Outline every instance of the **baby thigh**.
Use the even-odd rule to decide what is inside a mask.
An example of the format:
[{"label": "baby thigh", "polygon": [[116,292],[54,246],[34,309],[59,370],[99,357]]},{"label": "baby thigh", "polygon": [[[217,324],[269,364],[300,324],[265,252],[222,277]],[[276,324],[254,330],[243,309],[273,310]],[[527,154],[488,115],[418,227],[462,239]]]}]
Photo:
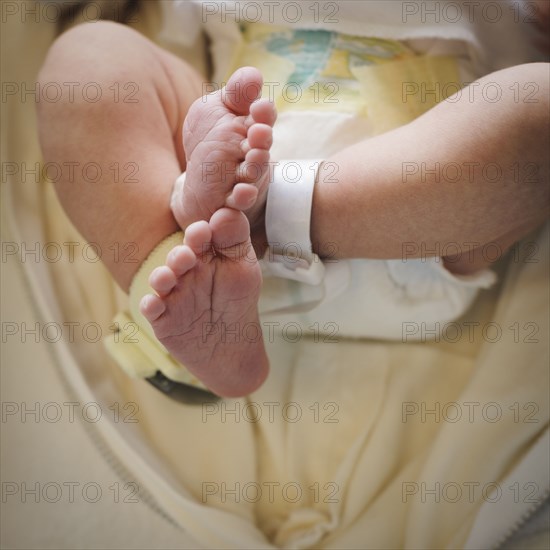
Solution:
[{"label": "baby thigh", "polygon": [[[51,47],[39,75],[39,84],[59,83],[66,92],[59,101],[38,103],[39,137],[46,162],[55,162],[59,166],[74,166],[74,170],[63,170],[55,185],[61,203],[70,218],[85,239],[96,243],[104,250],[123,243],[133,243],[137,262],[117,262],[105,255],[104,261],[119,285],[126,291],[135,272],[156,244],[178,229],[169,207],[170,192],[174,181],[186,166],[181,139],[181,127],[189,106],[201,93],[201,77],[193,68],[128,27],[111,22],[97,22],[77,26],[60,36]],[[90,165],[91,177],[80,168]]]}]

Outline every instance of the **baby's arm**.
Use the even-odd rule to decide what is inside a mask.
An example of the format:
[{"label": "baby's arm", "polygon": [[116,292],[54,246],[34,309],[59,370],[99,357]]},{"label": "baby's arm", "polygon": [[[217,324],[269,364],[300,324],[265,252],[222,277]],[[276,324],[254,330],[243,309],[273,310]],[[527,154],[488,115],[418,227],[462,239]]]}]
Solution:
[{"label": "baby's arm", "polygon": [[[313,202],[311,240],[321,257],[336,249],[338,257],[395,258],[421,256],[423,251],[456,250],[452,243],[458,244],[464,252],[460,261],[453,264],[453,270],[463,273],[474,271],[486,265],[479,252],[486,243],[496,242],[505,249],[543,222],[548,215],[549,191],[549,80],[548,65],[540,63],[523,65],[499,71],[478,80],[471,89],[463,91],[458,102],[450,98],[410,124],[350,147],[328,159],[320,169]],[[485,100],[482,91],[489,82],[502,90],[502,100],[494,102]],[[478,253],[470,255],[471,243],[477,243]]]}]

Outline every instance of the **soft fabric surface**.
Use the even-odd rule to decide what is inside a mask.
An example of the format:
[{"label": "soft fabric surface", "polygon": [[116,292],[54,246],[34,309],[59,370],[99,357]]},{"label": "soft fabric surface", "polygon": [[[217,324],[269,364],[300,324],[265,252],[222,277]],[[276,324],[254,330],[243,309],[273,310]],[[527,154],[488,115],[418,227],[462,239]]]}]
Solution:
[{"label": "soft fabric surface", "polygon": [[[459,342],[405,344],[350,340],[335,344],[303,338],[295,344],[279,338],[268,344],[273,373],[264,387],[246,400],[229,400],[200,407],[175,404],[144,382],[131,380],[111,362],[101,342],[89,343],[79,336],[70,346],[58,341],[53,352],[72,393],[81,402],[99,402],[106,412],[114,402],[139,404],[136,424],[116,422],[107,414],[91,430],[140,485],[140,495],[148,495],[164,513],[205,547],[246,548],[273,547],[308,548],[478,547],[504,539],[512,524],[532,507],[531,501],[548,494],[548,446],[546,438],[548,421],[548,227],[527,241],[538,244],[535,264],[512,258],[500,265],[502,284],[482,294],[460,323],[479,323],[470,342],[466,328]],[[45,321],[96,323],[108,334],[112,316],[128,302],[100,263],[89,263],[77,255],[76,261],[23,263],[37,309]],[[61,210],[49,183],[22,182],[16,177],[3,184],[3,209],[11,216],[11,238],[18,243],[83,241]],[[40,162],[33,103],[14,101],[2,105],[3,128],[2,157],[13,162]],[[53,36],[52,25],[22,25],[14,21],[2,40],[26,53],[20,63],[12,55],[7,64],[11,80],[34,82],[45,51]],[[56,513],[65,517],[78,516],[77,506],[57,506]],[[491,489],[500,488],[502,495],[491,507]],[[439,406],[443,412],[422,417],[421,411]],[[456,408],[448,403],[457,403],[463,416],[455,422]],[[264,497],[255,502],[255,488],[262,488]],[[103,526],[105,547],[109,544],[109,528]],[[487,324],[502,330],[497,340]],[[122,513],[121,518],[133,530],[133,521]],[[462,489],[462,497],[455,500],[456,485]],[[439,500],[428,491],[438,486]],[[154,17],[147,32],[155,34]],[[514,498],[513,487],[516,482],[520,496]],[[467,487],[476,487],[470,499]],[[48,394],[35,399],[48,402]]]}]

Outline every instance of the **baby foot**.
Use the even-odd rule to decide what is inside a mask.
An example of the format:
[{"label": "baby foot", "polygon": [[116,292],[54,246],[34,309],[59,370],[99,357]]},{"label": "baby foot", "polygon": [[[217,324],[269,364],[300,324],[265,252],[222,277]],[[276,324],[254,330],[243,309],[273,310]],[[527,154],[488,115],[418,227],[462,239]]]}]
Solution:
[{"label": "baby foot", "polygon": [[209,220],[214,212],[224,206],[244,211],[249,220],[253,230],[260,221],[267,193],[269,174],[269,152],[272,142],[272,127],[277,116],[273,104],[266,100],[256,100],[260,97],[263,80],[260,71],[251,67],[245,67],[236,71],[223,89],[198,99],[191,107],[184,123],[183,140],[187,162],[185,185],[173,195],[172,210],[178,224],[184,229],[191,223],[200,220]]},{"label": "baby foot", "polygon": [[199,221],[187,227],[183,245],[175,247],[167,256],[166,265],[155,269],[148,282],[158,295],[145,295],[140,304],[141,312],[151,324],[156,336],[171,354],[191,371],[212,391],[220,396],[237,397],[249,394],[262,384],[268,374],[268,363],[259,322],[257,306],[262,280],[261,271],[250,241],[250,227],[244,213],[228,208],[222,208],[214,213],[209,222]]}]

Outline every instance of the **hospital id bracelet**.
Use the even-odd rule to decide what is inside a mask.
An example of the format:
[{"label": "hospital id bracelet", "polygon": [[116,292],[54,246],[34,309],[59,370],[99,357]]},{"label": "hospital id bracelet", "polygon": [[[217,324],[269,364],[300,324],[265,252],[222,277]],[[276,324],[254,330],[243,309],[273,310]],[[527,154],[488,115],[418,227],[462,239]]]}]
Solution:
[{"label": "hospital id bracelet", "polygon": [[325,268],[319,257],[313,252],[310,237],[311,213],[314,187],[320,160],[292,161],[276,161],[267,197],[265,220],[268,250],[264,259],[270,275],[315,285],[320,284],[324,277]]}]

